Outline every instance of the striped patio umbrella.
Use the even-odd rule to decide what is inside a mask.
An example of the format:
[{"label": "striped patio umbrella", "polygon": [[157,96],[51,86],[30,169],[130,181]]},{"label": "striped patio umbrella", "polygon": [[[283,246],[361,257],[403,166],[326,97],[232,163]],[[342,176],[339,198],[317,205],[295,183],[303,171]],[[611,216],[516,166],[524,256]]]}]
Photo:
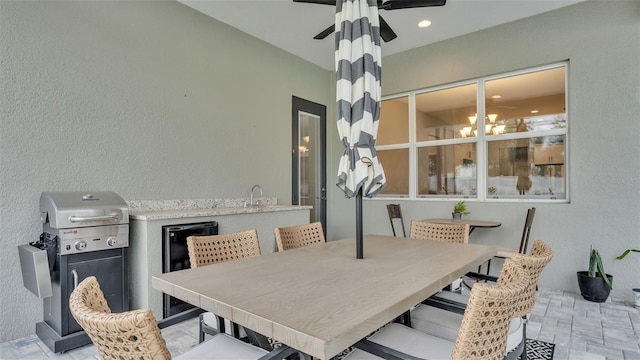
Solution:
[{"label": "striped patio umbrella", "polygon": [[337,128],[345,149],[339,162],[337,186],[350,198],[356,196],[356,258],[363,258],[362,239],[362,196],[373,197],[387,185],[383,169],[377,157],[375,147],[380,111],[381,85],[381,53],[378,9],[376,0],[337,0],[336,5],[336,50],[335,54],[337,83],[336,88]]}]

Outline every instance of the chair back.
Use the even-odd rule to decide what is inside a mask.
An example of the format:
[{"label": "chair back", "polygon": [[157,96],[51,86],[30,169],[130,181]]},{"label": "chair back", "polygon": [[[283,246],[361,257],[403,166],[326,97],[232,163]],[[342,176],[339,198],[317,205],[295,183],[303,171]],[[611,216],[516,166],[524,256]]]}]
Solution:
[{"label": "chair back", "polygon": [[399,219],[402,231],[403,237],[406,237],[406,233],[405,229],[402,215],[401,211],[400,204],[387,204],[387,208],[390,221],[392,230],[394,236],[397,236],[394,224],[394,219]]},{"label": "chair back", "polygon": [[171,359],[171,355],[155,319],[150,309],[144,309],[112,314],[109,308],[95,276],[90,276],[83,280],[70,295],[69,308],[72,315],[78,323],[85,331],[95,346],[101,359]]},{"label": "chair back", "polygon": [[254,229],[245,231],[219,235],[197,236],[191,236],[187,238],[187,243],[191,268],[199,267],[209,265],[216,263],[261,255],[257,231]]},{"label": "chair back", "polygon": [[[520,306],[516,311],[516,316],[524,316],[531,313],[535,304],[537,285],[541,273],[553,257],[553,251],[551,247],[540,240],[535,240],[533,246],[529,255],[523,254],[514,254],[512,258],[517,259],[522,263],[524,268],[527,270],[530,281],[530,283],[525,292]],[[501,278],[498,279],[498,284],[502,283]]]},{"label": "chair back", "polygon": [[414,220],[412,220],[410,230],[410,238],[452,242],[457,243],[468,243],[470,226],[466,223],[446,224],[432,223]]},{"label": "chair back", "polygon": [[508,331],[510,322],[515,315],[516,309],[529,283],[529,279],[520,260],[506,259],[503,269],[505,279],[502,284],[477,283],[473,286],[451,356],[451,360],[502,360],[506,352]]},{"label": "chair back", "polygon": [[533,221],[536,209],[537,208],[533,207],[528,209],[525,223],[521,240],[519,251],[520,254],[525,254],[527,251],[528,244],[530,231]]},{"label": "chair back", "polygon": [[281,251],[293,249],[318,243],[325,243],[325,238],[321,222],[315,222],[313,223],[287,227],[278,227],[274,229],[277,248],[279,252]]}]

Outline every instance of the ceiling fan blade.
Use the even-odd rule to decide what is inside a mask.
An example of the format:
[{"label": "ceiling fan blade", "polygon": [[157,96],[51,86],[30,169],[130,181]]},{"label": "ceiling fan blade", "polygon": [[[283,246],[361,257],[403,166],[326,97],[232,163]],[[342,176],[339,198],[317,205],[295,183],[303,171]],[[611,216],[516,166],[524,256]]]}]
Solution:
[{"label": "ceiling fan blade", "polygon": [[443,6],[446,4],[446,0],[388,0],[378,7],[385,10],[392,10],[412,8],[426,7],[439,6]]},{"label": "ceiling fan blade", "polygon": [[306,3],[318,4],[325,5],[330,5],[334,6],[336,5],[336,1],[334,0],[293,0],[293,2]]},{"label": "ceiling fan blade", "polygon": [[396,38],[397,37],[396,33],[392,30],[388,23],[381,17],[383,16],[379,16],[380,28],[380,35],[382,39],[386,42],[388,42]]},{"label": "ceiling fan blade", "polygon": [[315,36],[314,35],[314,39],[319,40],[321,40],[325,38],[331,34],[334,33],[335,27],[335,25],[332,25],[330,26]]}]

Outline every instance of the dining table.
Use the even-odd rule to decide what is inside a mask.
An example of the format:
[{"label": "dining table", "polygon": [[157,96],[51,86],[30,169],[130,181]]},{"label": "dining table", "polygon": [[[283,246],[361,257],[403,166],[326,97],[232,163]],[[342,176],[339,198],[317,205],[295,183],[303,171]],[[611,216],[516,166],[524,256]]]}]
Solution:
[{"label": "dining table", "polygon": [[153,288],[187,302],[319,359],[330,359],[394,319],[495,255],[498,248],[490,245],[463,244],[366,234],[363,238],[363,260],[355,257],[356,238],[331,241],[290,250],[156,275],[151,278]]},{"label": "dining table", "polygon": [[443,218],[430,218],[426,219],[422,219],[418,221],[445,224],[458,224],[462,223],[465,224],[469,224],[470,228],[469,234],[473,232],[475,228],[495,228],[501,226],[501,222],[493,220],[484,220],[464,219],[458,220]]}]

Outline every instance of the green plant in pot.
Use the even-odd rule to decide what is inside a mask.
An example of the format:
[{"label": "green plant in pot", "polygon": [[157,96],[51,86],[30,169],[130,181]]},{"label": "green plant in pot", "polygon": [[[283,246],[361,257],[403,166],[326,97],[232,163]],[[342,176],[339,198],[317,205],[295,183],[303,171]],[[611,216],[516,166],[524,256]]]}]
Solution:
[{"label": "green plant in pot", "polygon": [[605,273],[601,257],[599,253],[596,249],[592,248],[590,250],[589,271],[578,271],[577,274],[579,288],[584,299],[595,302],[604,302],[608,297],[612,286],[613,276]]},{"label": "green plant in pot", "polygon": [[640,249],[626,249],[622,254],[615,258],[618,259],[622,259],[626,257],[630,252],[636,252],[640,253]]},{"label": "green plant in pot", "polygon": [[461,220],[462,215],[467,215],[471,213],[467,210],[467,207],[465,201],[459,201],[454,205],[453,209],[452,216],[454,220]]},{"label": "green plant in pot", "polygon": [[[634,296],[634,304],[635,308],[640,309],[640,288],[634,288],[632,289]],[[640,249],[626,249],[622,254],[615,258],[620,260],[625,258],[630,252],[636,252],[640,253]]]}]

